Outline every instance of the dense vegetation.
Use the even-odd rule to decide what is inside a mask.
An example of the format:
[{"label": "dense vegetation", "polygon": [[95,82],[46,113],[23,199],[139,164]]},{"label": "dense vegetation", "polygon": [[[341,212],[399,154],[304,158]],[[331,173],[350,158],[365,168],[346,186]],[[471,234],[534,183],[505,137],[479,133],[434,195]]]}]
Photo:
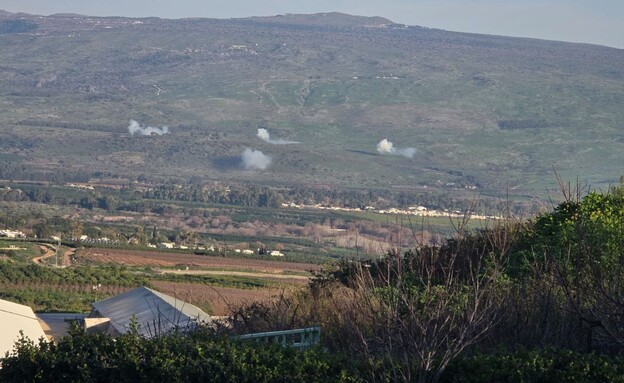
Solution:
[{"label": "dense vegetation", "polygon": [[[6,182],[0,190],[0,201],[15,202],[27,201],[60,205],[75,205],[88,209],[103,209],[109,211],[123,211],[160,213],[166,210],[168,205],[161,201],[188,202],[192,203],[246,207],[278,208],[283,203],[345,207],[353,208],[371,206],[379,209],[391,207],[402,208],[421,205],[434,210],[474,210],[480,213],[494,214],[501,211],[500,200],[485,196],[477,201],[459,198],[451,193],[436,191],[396,191],[381,189],[358,189],[338,190],[326,188],[302,187],[267,187],[212,183],[182,184],[160,184],[124,183],[121,191],[102,188],[91,190],[71,188],[64,185],[34,185]],[[528,212],[532,204],[515,202],[513,208],[516,213]]]},{"label": "dense vegetation", "polygon": [[[579,192],[566,192],[566,200],[551,212],[526,222],[510,222],[478,231],[462,231],[439,246],[423,245],[406,253],[393,252],[375,261],[344,261],[317,274],[307,288],[270,303],[258,303],[239,308],[217,332],[228,335],[318,325],[322,326],[324,351],[312,350],[320,381],[340,381],[349,377],[352,381],[485,382],[495,381],[542,382],[556,377],[562,381],[621,381],[624,363],[621,347],[624,342],[624,323],[619,313],[624,303],[624,194],[621,185],[606,193],[592,192],[581,198]],[[213,355],[190,353],[181,358],[162,348],[162,344],[182,344],[195,350],[199,347],[221,347],[242,354],[271,351],[274,358],[292,351],[269,348],[260,351],[254,346],[212,338],[197,346],[194,337],[164,336],[155,340],[135,340],[140,367],[130,367],[139,374],[179,377],[181,364],[188,368],[184,374],[210,374],[200,365],[204,358],[226,357],[227,373],[243,380],[265,364],[289,380],[300,378],[310,362],[308,351],[292,365],[277,364],[258,355],[246,373],[238,369],[245,363],[222,352]],[[107,338],[76,333],[56,346],[43,343],[40,350],[24,341],[16,349],[17,355],[7,360],[3,373],[18,377],[37,371],[60,371],[60,361],[81,352],[73,344],[77,343],[102,356],[78,369],[82,375],[99,374],[102,365],[115,366],[121,362],[108,355],[111,342]],[[154,367],[153,360],[170,361]],[[324,375],[328,370],[341,373]]]},{"label": "dense vegetation", "polygon": [[[437,247],[423,246],[403,254],[391,253],[385,259],[363,263],[345,261],[336,269],[320,274],[307,290],[294,297],[287,297],[269,307],[261,305],[241,310],[232,319],[233,328],[243,332],[319,324],[324,328],[326,346],[335,352],[358,356],[369,364],[369,379],[383,379],[380,372],[393,381],[436,381],[444,377],[447,368],[460,369],[449,373],[462,377],[471,367],[471,360],[494,369],[501,365],[494,381],[542,381],[562,370],[569,381],[601,381],[616,376],[624,367],[620,354],[624,324],[619,313],[624,301],[624,200],[618,187],[611,194],[591,193],[581,199],[578,194],[567,194],[568,199],[551,212],[524,223],[510,223],[477,232],[465,232]],[[487,381],[488,374],[478,375],[476,370],[463,381]],[[591,373],[587,372],[591,365],[605,367]]]},{"label": "dense vegetation", "polygon": [[[41,342],[37,344],[27,339],[19,340],[11,355],[3,359],[0,379],[4,382],[56,382],[63,380],[74,382],[150,382],[156,380],[172,382],[251,382],[398,382],[409,380],[394,376],[386,366],[378,365],[374,377],[359,360],[318,348],[302,351],[284,348],[275,344],[245,343],[201,332],[188,335],[172,334],[146,339],[131,332],[114,340],[106,335],[84,333],[78,328],[57,343]],[[473,356],[453,361],[439,382],[471,383],[594,382],[624,382],[624,358],[554,349],[531,351],[522,350],[515,352]]]},{"label": "dense vegetation", "polygon": [[174,382],[286,382],[290,381],[311,382],[361,382],[349,368],[346,358],[340,358],[319,348],[301,352],[276,345],[234,342],[222,337],[216,337],[198,332],[188,336],[177,334],[161,336],[146,340],[133,331],[114,339],[100,334],[86,335],[77,330],[57,343],[41,342],[37,348],[31,341],[23,339],[15,346],[14,355],[3,360],[0,372],[0,380],[4,382],[56,382],[60,381],[79,382],[149,382],[153,381]]}]

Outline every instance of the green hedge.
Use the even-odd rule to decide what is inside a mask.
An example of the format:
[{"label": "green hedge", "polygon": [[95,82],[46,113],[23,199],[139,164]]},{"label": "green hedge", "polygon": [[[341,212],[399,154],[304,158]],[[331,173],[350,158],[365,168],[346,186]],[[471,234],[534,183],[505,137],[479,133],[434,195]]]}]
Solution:
[{"label": "green hedge", "polygon": [[480,355],[459,359],[451,363],[440,381],[446,383],[492,383],[503,382],[507,383],[568,382],[624,382],[624,356],[610,357],[605,355],[577,353],[569,350],[546,349],[542,350],[523,350],[513,353],[497,353],[485,355]]},{"label": "green hedge", "polygon": [[186,336],[175,334],[146,339],[132,332],[114,339],[102,334],[84,334],[74,331],[71,335],[61,340],[57,344],[42,342],[38,346],[24,339],[17,343],[13,355],[3,360],[0,372],[0,381],[5,382],[363,382],[357,376],[357,372],[348,370],[346,359],[329,353],[319,348],[302,351],[282,348],[278,345],[236,341],[199,333]]}]

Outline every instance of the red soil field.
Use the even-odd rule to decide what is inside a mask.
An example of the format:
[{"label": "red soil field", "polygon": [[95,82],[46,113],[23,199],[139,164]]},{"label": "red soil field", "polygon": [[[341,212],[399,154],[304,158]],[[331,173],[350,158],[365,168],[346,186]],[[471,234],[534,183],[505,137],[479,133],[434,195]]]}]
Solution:
[{"label": "red soil field", "polygon": [[247,270],[262,273],[282,274],[288,272],[304,273],[310,270],[319,270],[320,266],[315,264],[303,263],[283,262],[270,260],[231,258],[223,257],[161,252],[157,251],[141,251],[112,249],[90,248],[77,251],[78,262],[95,263],[113,263],[131,266],[166,267],[188,267],[223,269],[242,271]]}]

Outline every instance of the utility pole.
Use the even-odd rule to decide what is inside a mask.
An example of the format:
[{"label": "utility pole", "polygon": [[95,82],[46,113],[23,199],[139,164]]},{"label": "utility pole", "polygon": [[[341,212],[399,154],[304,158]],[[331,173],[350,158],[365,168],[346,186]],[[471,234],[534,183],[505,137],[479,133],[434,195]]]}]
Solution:
[{"label": "utility pole", "polygon": [[61,238],[60,233],[58,239],[59,237],[58,243],[56,248],[55,257],[55,265],[58,269],[58,255],[61,244]]}]

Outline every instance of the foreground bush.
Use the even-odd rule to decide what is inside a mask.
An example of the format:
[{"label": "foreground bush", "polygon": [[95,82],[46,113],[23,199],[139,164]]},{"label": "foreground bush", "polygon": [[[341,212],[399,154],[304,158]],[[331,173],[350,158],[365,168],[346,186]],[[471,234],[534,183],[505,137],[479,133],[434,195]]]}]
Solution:
[{"label": "foreground bush", "polygon": [[20,340],[16,345],[12,355],[2,360],[0,372],[0,381],[5,382],[210,382],[358,382],[351,372],[341,366],[346,365],[344,358],[329,354],[319,348],[303,351],[283,348],[277,345],[246,343],[199,333],[188,335],[175,334],[148,339],[143,338],[133,332],[114,339],[102,334],[84,334],[75,330],[71,335],[62,339],[56,344],[43,341],[37,345],[26,339]]},{"label": "foreground bush", "polygon": [[[624,339],[624,185],[606,194],[592,192],[581,198],[580,193],[565,193],[566,200],[550,212],[525,222],[503,221],[491,228],[469,233],[459,228],[457,235],[436,246],[424,245],[404,253],[393,251],[380,260],[343,262],[318,274],[307,289],[276,302],[254,305],[238,311],[231,318],[230,328],[239,333],[319,325],[323,328],[323,344],[332,352],[347,354],[365,362],[363,376],[369,381],[403,381],[436,382],[449,376],[446,370],[451,363],[474,353],[492,354],[492,372],[483,377],[466,375],[465,381],[488,381],[487,376],[496,381],[559,381],[553,378],[564,370],[569,374],[569,381],[612,381],[621,363],[614,367],[593,354],[607,354],[619,359]],[[543,355],[536,351],[534,365],[522,355],[511,355],[508,360],[497,360],[499,350],[516,350],[521,347],[528,350],[565,349],[571,351]],[[494,373],[497,363],[511,370],[502,369],[500,377]],[[595,376],[582,369],[597,371]]]},{"label": "foreground bush", "polygon": [[468,358],[459,359],[450,364],[440,382],[457,383],[501,383],[566,382],[624,382],[624,357],[610,357],[602,355],[577,353],[567,350],[546,349],[529,351],[525,350],[514,353],[479,355]]}]

